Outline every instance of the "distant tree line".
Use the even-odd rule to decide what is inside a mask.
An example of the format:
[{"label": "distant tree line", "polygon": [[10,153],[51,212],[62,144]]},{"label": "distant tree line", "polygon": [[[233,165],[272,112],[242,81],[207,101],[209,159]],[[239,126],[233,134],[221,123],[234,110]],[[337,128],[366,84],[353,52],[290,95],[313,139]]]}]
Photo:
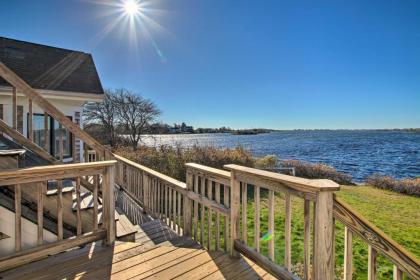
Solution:
[{"label": "distant tree line", "polygon": [[83,113],[85,130],[98,140],[115,148],[119,144],[129,145],[136,151],[143,135],[148,134],[179,134],[194,133],[198,134],[207,133],[230,133],[243,135],[265,133],[272,131],[268,129],[251,129],[235,130],[228,127],[212,128],[196,128],[183,122],[179,124],[168,125],[157,121],[161,112],[151,100],[144,98],[140,95],[126,89],[106,89],[103,102],[89,102],[85,104]]}]

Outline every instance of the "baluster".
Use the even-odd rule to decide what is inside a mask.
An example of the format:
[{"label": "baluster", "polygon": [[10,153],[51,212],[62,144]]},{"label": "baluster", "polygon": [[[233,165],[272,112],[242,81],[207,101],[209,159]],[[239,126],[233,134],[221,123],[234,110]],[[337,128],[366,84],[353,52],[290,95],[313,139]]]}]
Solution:
[{"label": "baluster", "polygon": [[33,106],[32,99],[29,99],[28,102],[28,136],[30,137],[28,137],[30,141],[33,141],[33,124],[32,126],[33,118]]},{"label": "baluster", "polygon": [[38,184],[38,188],[37,205],[37,223],[38,225],[37,230],[38,228],[37,237],[37,245],[42,245],[43,243],[43,211],[44,191],[44,187],[46,190],[46,182],[41,182],[43,183]]},{"label": "baluster", "polygon": [[169,203],[169,207],[168,205],[169,213],[168,212],[169,221],[168,226],[171,227],[172,225],[172,188],[169,188],[168,186],[169,195],[169,199],[168,197]]},{"label": "baluster", "polygon": [[393,270],[393,280],[402,280],[403,278],[403,272],[397,267],[399,266],[394,265]]},{"label": "baluster", "polygon": [[169,203],[169,188],[166,184],[165,187],[165,223],[168,224],[169,216],[169,211],[168,207]]},{"label": "baluster", "polygon": [[242,239],[245,245],[246,243],[247,245],[247,232],[248,228],[247,213],[247,184],[246,182],[242,182]]},{"label": "baluster", "polygon": [[157,204],[158,218],[161,219],[162,219],[161,210],[161,195],[160,190],[161,192],[161,186],[160,182],[158,182],[157,187],[157,200],[158,198]]},{"label": "baluster", "polygon": [[[208,250],[211,250],[212,232],[213,227],[212,226],[212,211],[209,207],[208,209],[208,227],[207,246]],[[211,200],[213,200],[212,195],[212,181],[209,179],[207,179],[207,190],[208,198]]]},{"label": "baluster", "polygon": [[368,280],[374,280],[376,279],[376,275],[377,269],[376,264],[377,252],[374,248],[369,245],[368,248]]},{"label": "baluster", "polygon": [[[194,240],[198,241],[197,240],[198,234],[198,205],[197,201],[194,201]],[[195,177],[194,190],[195,193],[198,193],[198,184],[199,180],[198,179],[198,175],[196,174],[193,176]]]},{"label": "baluster", "polygon": [[182,201],[181,202],[182,197],[181,193],[178,193],[178,226],[177,231],[178,235],[181,235],[181,217],[182,219],[181,215]]},{"label": "baluster", "polygon": [[[94,231],[98,230],[98,209],[99,205],[98,196],[100,180],[99,174],[94,176],[94,180],[93,201],[93,219]],[[102,208],[102,224],[105,225],[104,221],[103,210]]]},{"label": "baluster", "polygon": [[275,213],[275,194],[273,190],[269,190],[268,205],[268,221],[269,219],[268,230],[269,237],[268,244],[268,252],[269,258],[273,261],[275,260],[274,251],[274,247],[275,233],[274,229]]},{"label": "baluster", "polygon": [[21,250],[21,185],[16,183],[15,188],[15,251],[17,252]]},{"label": "baluster", "polygon": [[62,240],[63,238],[63,209],[62,190],[62,180],[57,180],[57,240]]},{"label": "baluster", "polygon": [[[81,210],[80,187],[80,179],[78,176],[76,179],[76,209],[77,227],[77,236],[81,235],[82,231],[82,221],[81,214]],[[96,224],[98,222],[94,220],[94,224]]]},{"label": "baluster", "polygon": [[310,215],[310,200],[306,199],[304,201],[304,279],[307,280],[310,278],[310,243],[311,236]]},{"label": "baluster", "polygon": [[347,226],[346,228],[345,226],[344,239],[344,279],[347,280],[351,280],[352,278],[353,267],[352,262],[353,257],[352,254],[352,233]]},{"label": "baluster", "polygon": [[[204,232],[205,212],[205,208],[204,204],[201,204],[200,219],[200,242],[204,247]],[[204,198],[205,196],[205,182],[206,180],[204,176],[201,176],[201,194]]]},{"label": "baluster", "polygon": [[[229,218],[228,216],[224,216],[225,225],[224,238],[224,250],[226,251],[228,250],[229,238],[229,227],[230,229],[229,221],[230,223]],[[233,188],[230,195],[229,192],[229,187],[225,185],[224,186],[224,204],[226,208],[229,208],[230,206],[229,200],[230,196],[232,194]],[[232,256],[234,254],[233,251],[233,238],[230,250]],[[238,186],[237,194],[234,194],[234,195],[235,200],[237,195],[239,198],[239,194],[240,190]],[[239,227],[235,227],[235,232],[236,230],[239,232]],[[239,204],[237,209],[235,211],[239,211]],[[235,236],[239,238],[239,233]],[[239,217],[237,217],[238,219],[238,223],[239,221]],[[236,214],[239,215],[239,214],[240,213]]]},{"label": "baluster", "polygon": [[254,246],[257,252],[260,252],[260,187],[255,185],[254,190]]},{"label": "baluster", "polygon": [[[220,249],[220,215],[218,211],[216,211],[216,250],[219,251]],[[215,198],[217,203],[220,204],[220,187],[221,189],[220,183],[216,182],[215,185]]]},{"label": "baluster", "polygon": [[166,204],[167,196],[166,188],[164,184],[162,184],[162,222],[163,220],[166,224],[167,212]]},{"label": "baluster", "polygon": [[149,184],[149,210],[152,215],[154,215],[154,191],[153,193],[154,186],[156,179],[157,178],[152,177]]},{"label": "baluster", "polygon": [[285,257],[284,262],[286,267],[290,272],[291,268],[291,217],[292,219],[291,212],[291,198],[290,193],[285,193]]},{"label": "baluster", "polygon": [[177,224],[176,226],[177,216],[176,206],[177,200],[177,193],[174,189],[173,192],[173,208],[172,206],[173,219],[172,228],[175,232],[176,230]]}]

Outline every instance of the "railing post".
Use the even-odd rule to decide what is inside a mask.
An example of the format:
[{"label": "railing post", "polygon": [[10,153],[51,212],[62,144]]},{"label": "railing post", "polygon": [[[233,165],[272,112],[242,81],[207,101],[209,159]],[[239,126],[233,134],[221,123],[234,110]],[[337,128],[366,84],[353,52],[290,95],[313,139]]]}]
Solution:
[{"label": "railing post", "polygon": [[[187,195],[185,195],[183,201],[183,215],[184,222],[183,235],[191,237],[192,235],[192,203],[191,199],[189,199]],[[186,177],[186,186],[187,192],[190,191],[193,187],[193,177],[192,173],[187,170]]]},{"label": "railing post", "polygon": [[333,208],[333,192],[329,191],[319,191],[316,196],[315,204],[314,237],[314,258],[313,271],[315,280],[334,280],[334,248],[333,244],[334,240],[334,231]]},{"label": "railing post", "polygon": [[240,233],[239,229],[240,219],[240,181],[236,177],[236,172],[232,170],[231,173],[231,185],[230,183],[231,188],[230,193],[231,203],[230,205],[231,209],[230,214],[231,212],[230,219],[230,234],[231,234],[229,250],[231,256],[238,256],[238,253],[234,249],[234,244],[235,240],[241,238],[239,237]]},{"label": "railing post", "polygon": [[114,191],[114,176],[115,168],[116,167],[112,166],[107,167],[103,176],[103,190],[102,188],[103,194],[103,223],[106,229],[106,245],[111,245],[114,243],[116,234],[115,223],[115,218],[114,214],[115,210]]}]

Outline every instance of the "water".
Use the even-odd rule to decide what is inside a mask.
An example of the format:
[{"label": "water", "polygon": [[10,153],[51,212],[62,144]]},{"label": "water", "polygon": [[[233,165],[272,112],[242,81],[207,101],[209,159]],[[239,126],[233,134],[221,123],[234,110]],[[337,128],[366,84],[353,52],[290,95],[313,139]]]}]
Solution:
[{"label": "water", "polygon": [[144,136],[143,141],[147,146],[160,145],[174,145],[178,144],[185,148],[194,145],[210,145],[223,148],[231,148],[240,145],[251,151],[254,156],[275,155],[280,159],[295,159],[307,161],[314,163],[324,163],[333,167],[342,172],[350,174],[356,182],[364,181],[366,177],[374,173],[389,175],[398,178],[415,177],[420,175],[420,133],[401,131],[351,131],[342,130],[338,131],[283,131],[264,134],[252,135],[208,134],[184,134]]}]

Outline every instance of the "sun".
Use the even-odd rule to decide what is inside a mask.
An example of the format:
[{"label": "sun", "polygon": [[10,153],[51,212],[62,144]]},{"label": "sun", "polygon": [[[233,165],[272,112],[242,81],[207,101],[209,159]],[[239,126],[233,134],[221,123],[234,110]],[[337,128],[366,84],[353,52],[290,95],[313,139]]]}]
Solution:
[{"label": "sun", "polygon": [[124,10],[126,14],[130,15],[134,15],[138,13],[139,11],[139,7],[138,3],[134,0],[127,0],[124,4]]}]

